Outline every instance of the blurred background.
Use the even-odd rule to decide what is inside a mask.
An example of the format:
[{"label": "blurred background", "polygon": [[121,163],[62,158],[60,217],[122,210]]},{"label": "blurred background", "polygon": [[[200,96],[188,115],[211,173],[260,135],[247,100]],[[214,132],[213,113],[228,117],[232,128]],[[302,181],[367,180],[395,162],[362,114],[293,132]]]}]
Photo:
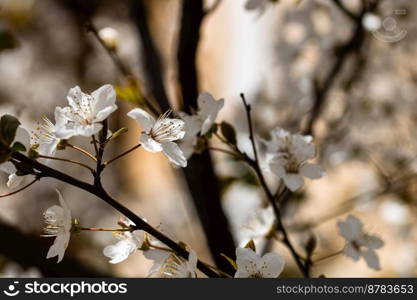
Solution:
[{"label": "blurred background", "polygon": [[[360,218],[369,232],[379,235],[386,243],[379,253],[382,271],[371,271],[362,260],[356,263],[342,255],[317,263],[313,269],[313,276],[340,277],[390,277],[417,276],[417,135],[417,84],[417,2],[408,0],[345,0],[282,0],[265,4],[265,9],[245,9],[246,0],[201,1],[197,0],[145,0],[102,1],[0,0],[0,112],[16,115],[25,127],[33,129],[44,114],[52,119],[55,106],[65,106],[68,89],[76,85],[89,92],[106,83],[114,85],[118,92],[118,109],[110,118],[110,129],[129,127],[129,132],[107,148],[106,156],[110,158],[136,144],[140,131],[135,122],[125,116],[128,111],[141,103],[144,95],[165,110],[170,104],[174,109],[188,110],[195,105],[198,92],[206,91],[226,101],[218,121],[226,120],[237,128],[239,147],[250,153],[246,119],[239,94],[243,92],[252,104],[257,135],[265,139],[272,128],[280,126],[295,133],[301,127],[310,128],[318,148],[318,162],[326,168],[327,177],[307,182],[305,188],[293,195],[284,205],[284,221],[297,248],[302,253],[308,236],[313,233],[319,242],[314,257],[323,257],[343,249],[344,241],[337,233],[336,222],[350,213]],[[163,156],[139,149],[108,168],[103,175],[105,187],[121,202],[155,226],[159,224],[178,240],[186,242],[205,260],[223,266],[228,264],[219,254],[224,253],[233,257],[235,247],[246,243],[261,226],[262,220],[256,213],[266,202],[251,170],[219,153],[205,153],[193,156],[186,170],[172,168]],[[112,234],[84,232],[72,237],[65,259],[59,264],[44,258],[53,240],[40,237],[43,225],[42,212],[57,202],[56,188],[60,190],[71,207],[73,216],[89,227],[115,227],[120,214],[92,195],[50,179],[43,180],[15,196],[0,199],[0,276],[100,276],[145,277],[151,265],[139,251],[120,264],[111,266],[101,252],[104,246],[116,242]],[[288,252],[279,242],[256,237],[260,247],[283,255],[288,263],[282,276],[301,276]],[[56,162],[51,165],[85,181],[91,180],[89,173],[78,167]],[[95,28],[108,41],[113,59],[94,35]],[[85,160],[75,152],[68,149],[57,156]],[[91,150],[91,146],[85,138],[75,138],[72,143]],[[0,193],[7,193],[6,174],[1,174]],[[276,178],[267,178],[272,188],[276,186]]]}]

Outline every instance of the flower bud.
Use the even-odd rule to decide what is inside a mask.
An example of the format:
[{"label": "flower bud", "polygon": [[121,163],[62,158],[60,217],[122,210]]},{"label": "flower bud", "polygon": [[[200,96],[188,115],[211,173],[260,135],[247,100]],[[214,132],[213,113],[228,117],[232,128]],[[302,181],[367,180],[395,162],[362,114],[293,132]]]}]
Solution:
[{"label": "flower bud", "polygon": [[100,38],[103,42],[110,50],[115,51],[117,50],[119,43],[119,35],[117,31],[113,28],[109,27],[106,27],[99,30],[98,34]]}]

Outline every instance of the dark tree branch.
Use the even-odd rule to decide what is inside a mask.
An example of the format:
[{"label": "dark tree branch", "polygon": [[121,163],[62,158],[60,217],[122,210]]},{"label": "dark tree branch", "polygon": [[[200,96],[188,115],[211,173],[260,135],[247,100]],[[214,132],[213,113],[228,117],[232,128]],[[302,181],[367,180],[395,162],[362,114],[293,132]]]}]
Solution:
[{"label": "dark tree branch", "polygon": [[333,0],[334,4],[348,17],[352,20],[356,22],[358,18],[358,16],[356,15],[347,8],[345,6],[341,1],[342,0]]},{"label": "dark tree branch", "polygon": [[185,111],[189,113],[192,108],[196,108],[197,106],[198,88],[199,90],[197,68],[196,63],[197,53],[200,37],[200,28],[204,17],[203,0],[183,0],[182,3],[180,32],[179,33],[179,41],[177,54],[178,70],[178,75],[181,88],[182,97]]},{"label": "dark tree branch", "polygon": [[205,13],[204,11],[204,16],[206,17],[210,14],[214,13],[218,8],[222,2],[222,0],[215,0],[215,1],[210,8],[206,9]]},{"label": "dark tree branch", "polygon": [[[29,158],[23,154],[18,152],[12,152],[12,158],[29,168],[32,168],[40,173],[41,177],[51,177],[79,188],[92,194],[101,199],[110,205],[133,222],[138,230],[143,230],[162,242],[174,251],[179,255],[187,259],[189,254],[185,249],[165,235],[156,229],[139,217],[129,209],[118,202],[105,191],[101,185],[94,185],[79,180],[71,176],[49,167],[35,160]],[[203,262],[199,261],[197,267],[205,274],[210,277],[219,277],[219,275],[206,266]]]},{"label": "dark tree branch", "polygon": [[[307,126],[302,132],[305,134],[312,134],[314,125],[321,113],[325,105],[329,91],[333,88],[335,81],[341,72],[350,55],[355,52],[359,52],[362,47],[365,40],[366,34],[362,24],[362,19],[365,13],[373,11],[377,8],[379,1],[368,1],[363,7],[359,15],[355,17],[355,26],[351,36],[346,43],[339,48],[336,54],[337,56],[334,63],[329,72],[325,75],[324,80],[320,83],[316,81],[313,98],[313,106],[311,114],[307,122]],[[336,5],[340,1],[335,1]]]},{"label": "dark tree branch", "polygon": [[[188,166],[184,171],[188,186],[208,241],[209,246],[214,260],[219,268],[229,273],[233,274],[234,270],[231,266],[220,254],[222,253],[232,258],[235,256],[235,246],[232,234],[229,229],[229,223],[222,209],[220,191],[218,180],[212,165],[212,159],[209,152],[206,151],[199,155],[195,154],[188,162]],[[197,53],[200,36],[200,28],[205,14],[202,0],[182,0],[181,21],[177,56],[179,83],[183,101],[183,110],[190,113],[192,109],[197,109],[198,85],[198,78],[196,62]]]},{"label": "dark tree branch", "polygon": [[120,72],[125,76],[130,76],[133,74],[132,73],[129,69],[122,61],[115,51],[115,50],[108,47],[107,46],[104,41],[100,38],[99,33],[97,29],[90,19],[86,23],[87,31],[92,32],[92,33],[99,42],[104,49],[117,67]]},{"label": "dark tree branch", "polygon": [[[244,155],[245,159],[249,166],[251,166],[255,172],[257,176],[261,186],[265,193],[271,205],[272,205],[275,216],[275,223],[277,231],[282,233],[283,238],[282,240],[283,242],[289,250],[297,265],[300,270],[305,277],[310,277],[308,265],[303,263],[301,257],[296,251],[290,239],[286,229],[282,221],[282,215],[279,207],[274,196],[268,186],[265,179],[261,169],[259,160],[257,152],[256,142],[254,134],[253,124],[251,114],[251,106],[247,103],[245,98],[242,93],[241,96],[245,109],[249,130],[249,139],[250,139],[254,155],[254,160],[250,159],[247,155]],[[281,196],[283,196],[287,194],[285,189]]]}]

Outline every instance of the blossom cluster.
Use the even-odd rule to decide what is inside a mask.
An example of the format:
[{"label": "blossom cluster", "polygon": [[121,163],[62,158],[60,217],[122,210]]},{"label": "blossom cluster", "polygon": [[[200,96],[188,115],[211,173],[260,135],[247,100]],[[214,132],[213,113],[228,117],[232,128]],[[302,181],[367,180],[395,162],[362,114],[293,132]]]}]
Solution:
[{"label": "blossom cluster", "polygon": [[[289,132],[281,128],[275,128],[270,131],[270,140],[259,140],[265,147],[262,158],[251,159],[248,155],[239,149],[234,127],[224,121],[220,124],[216,123],[219,114],[225,103],[224,99],[216,100],[210,93],[201,93],[197,100],[198,106],[195,111],[174,113],[170,111],[156,116],[141,108],[134,108],[126,114],[140,125],[139,144],[131,149],[142,148],[152,153],[162,152],[173,166],[186,168],[189,157],[210,148],[211,138],[215,135],[222,144],[230,148],[221,150],[252,166],[256,164],[255,170],[262,180],[263,174],[259,165],[264,165],[266,170],[278,177],[285,187],[293,193],[304,186],[304,177],[317,180],[326,174],[320,165],[311,162],[316,156],[316,148],[312,137]],[[55,108],[53,122],[44,116],[32,134],[15,118],[7,115],[2,117],[0,123],[0,139],[1,153],[0,170],[9,174],[7,186],[12,189],[19,187],[26,178],[31,177],[34,182],[41,178],[41,174],[30,168],[23,168],[13,157],[13,152],[21,152],[45,165],[56,158],[56,153],[72,146],[70,139],[76,136],[90,138],[96,149],[96,156],[84,150],[80,150],[100,164],[98,169],[106,167],[106,163],[101,164],[98,149],[117,137],[121,130],[114,133],[108,129],[107,118],[118,109],[115,89],[107,83],[90,94],[85,93],[77,86],[69,90],[67,97],[67,106]],[[43,237],[56,237],[47,254],[47,258],[58,257],[58,262],[62,261],[72,235],[85,231],[110,231],[118,241],[103,248],[103,253],[113,265],[119,263],[140,250],[146,258],[155,262],[149,272],[148,277],[176,277],[193,278],[197,277],[198,255],[187,245],[179,243],[188,253],[188,257],[184,257],[139,227],[133,222],[125,217],[120,219],[118,228],[108,229],[95,229],[81,226],[80,221],[73,218],[70,208],[59,191],[57,190],[59,203],[47,209],[44,214],[45,227]],[[261,255],[256,252],[254,239],[271,238],[271,232],[281,231],[285,234],[283,224],[276,228],[276,221],[281,218],[273,200],[271,206],[254,215],[251,223],[255,228],[251,241],[244,247],[237,247],[234,258],[225,258],[236,270],[234,278],[277,278],[284,269],[285,259],[277,253],[272,252]],[[385,245],[379,237],[365,233],[361,221],[352,215],[345,220],[337,223],[340,235],[347,241],[342,253],[356,261],[362,256],[370,268],[380,270],[380,264],[375,250]],[[99,171],[91,169],[96,180],[99,175]],[[253,140],[254,152],[257,143]],[[99,185],[95,187],[101,190],[103,186]],[[270,187],[264,186],[268,193]]]}]

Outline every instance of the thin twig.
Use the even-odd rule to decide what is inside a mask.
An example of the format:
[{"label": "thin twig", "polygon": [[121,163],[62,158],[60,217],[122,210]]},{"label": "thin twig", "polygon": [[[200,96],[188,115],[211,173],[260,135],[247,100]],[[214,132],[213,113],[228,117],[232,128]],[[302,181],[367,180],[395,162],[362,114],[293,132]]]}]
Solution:
[{"label": "thin twig", "polygon": [[118,155],[112,159],[109,160],[103,163],[104,168],[113,162],[123,157],[133,151],[137,149],[142,145],[140,144],[138,144],[128,150]]},{"label": "thin twig", "polygon": [[87,151],[77,146],[75,146],[71,144],[68,143],[65,145],[73,149],[82,153],[90,158],[95,161],[97,161],[96,157]]},{"label": "thin twig", "polygon": [[44,155],[39,155],[39,158],[54,160],[67,162],[70,163],[78,165],[83,167],[86,168],[92,172],[94,172],[94,169],[87,165],[83,163],[76,161],[64,158],[48,156]]},{"label": "thin twig", "polygon": [[244,105],[247,119],[248,123],[249,131],[249,138],[251,142],[254,156],[254,159],[256,163],[259,163],[258,155],[257,150],[256,143],[254,135],[252,120],[251,115],[251,107],[247,102],[245,97],[243,93],[240,95]]},{"label": "thin twig", "polygon": [[334,211],[320,217],[314,220],[302,223],[296,224],[290,226],[290,230],[298,231],[302,231],[307,228],[311,228],[316,227],[328,221],[346,213],[352,209],[356,201],[364,197],[373,196],[373,198],[381,196],[387,193],[393,192],[397,189],[402,187],[402,185],[408,184],[409,181],[416,178],[417,174],[410,174],[412,175],[402,177],[390,182],[388,186],[372,190],[367,191],[354,196],[340,203]]},{"label": "thin twig", "polygon": [[128,68],[121,60],[115,51],[107,46],[105,42],[100,37],[97,29],[94,25],[91,20],[88,20],[86,24],[87,30],[87,31],[92,32],[95,37],[106,51],[111,59],[112,59],[114,63],[118,68],[123,75],[126,76],[132,75],[132,73]]},{"label": "thin twig", "polygon": [[41,178],[35,178],[35,179],[26,185],[19,189],[15,191],[11,192],[7,194],[0,195],[0,198],[2,198],[14,195],[28,188],[33,184]]},{"label": "thin twig", "polygon": [[129,228],[119,228],[115,229],[101,228],[95,228],[81,227],[77,227],[77,229],[85,231],[103,232],[131,232],[135,229]]},{"label": "thin twig", "polygon": [[339,0],[333,0],[333,1],[338,8],[348,17],[352,20],[357,22],[358,16],[345,7],[345,5]]},{"label": "thin twig", "polygon": [[313,261],[312,262],[313,265],[322,261],[326,260],[330,258],[332,258],[344,252],[342,251],[344,250],[341,250],[336,252],[325,256],[317,259]]},{"label": "thin twig", "polygon": [[[322,82],[315,80],[312,111],[306,123],[306,127],[302,131],[303,134],[312,135],[314,125],[324,108],[329,94],[348,59],[352,53],[359,51],[362,47],[365,40],[366,36],[362,23],[362,18],[367,12],[371,12],[376,9],[380,1],[373,1],[368,5],[364,5],[360,13],[355,18],[355,26],[351,36],[343,46],[339,48],[336,58],[332,66],[325,76]],[[346,13],[341,2],[334,0],[335,4],[337,5]]]},{"label": "thin twig", "polygon": [[[126,207],[117,201],[112,197],[100,186],[93,185],[75,178],[43,164],[26,156],[19,152],[13,152],[12,157],[24,165],[32,168],[40,172],[42,177],[50,177],[77,187],[98,197],[110,205],[129,219],[135,224],[134,228],[138,230],[143,230],[156,238],[169,247],[183,258],[188,259],[189,253],[183,247],[172,240],[164,234],[153,227]],[[209,277],[221,277],[199,260],[197,266],[201,271]]]},{"label": "thin twig", "polygon": [[99,138],[98,143],[95,139],[95,137],[93,134],[93,141],[95,145],[96,148],[97,158],[96,168],[94,176],[94,182],[95,186],[100,187],[102,187],[101,178],[101,174],[104,169],[104,167],[102,164],[102,159],[103,159],[107,136],[108,128],[108,121],[106,118],[102,123],[102,128],[100,132],[99,133]]},{"label": "thin twig", "polygon": [[283,242],[287,247],[290,251],[297,265],[305,277],[310,277],[309,270],[307,266],[303,263],[300,256],[296,251],[289,238],[289,236],[283,223],[280,210],[275,200],[274,196],[271,192],[267,184],[261,169],[259,165],[259,162],[256,144],[253,128],[253,124],[251,116],[251,107],[247,102],[243,93],[240,95],[244,105],[248,123],[249,131],[249,137],[251,142],[254,155],[254,160],[248,160],[249,165],[253,168],[267,197],[273,208],[276,219],[277,224],[277,229],[282,233],[283,237]]},{"label": "thin twig", "polygon": [[92,135],[92,139],[91,143],[93,144],[95,150],[96,156],[96,162],[98,159],[98,151],[99,153],[98,148],[97,141],[95,135]]},{"label": "thin twig", "polygon": [[227,278],[234,278],[231,275],[214,266],[204,262],[205,265],[210,268],[214,270],[220,274]]},{"label": "thin twig", "polygon": [[[115,50],[107,46],[105,42],[100,37],[97,29],[94,25],[91,20],[87,20],[87,30],[91,32],[92,32],[95,37],[106,51],[111,59],[119,70],[125,77],[130,77],[128,76],[134,77],[134,76],[130,69],[123,62]],[[151,111],[157,116],[160,114],[160,109],[155,106],[150,100],[143,95],[144,99],[144,102]]]}]

